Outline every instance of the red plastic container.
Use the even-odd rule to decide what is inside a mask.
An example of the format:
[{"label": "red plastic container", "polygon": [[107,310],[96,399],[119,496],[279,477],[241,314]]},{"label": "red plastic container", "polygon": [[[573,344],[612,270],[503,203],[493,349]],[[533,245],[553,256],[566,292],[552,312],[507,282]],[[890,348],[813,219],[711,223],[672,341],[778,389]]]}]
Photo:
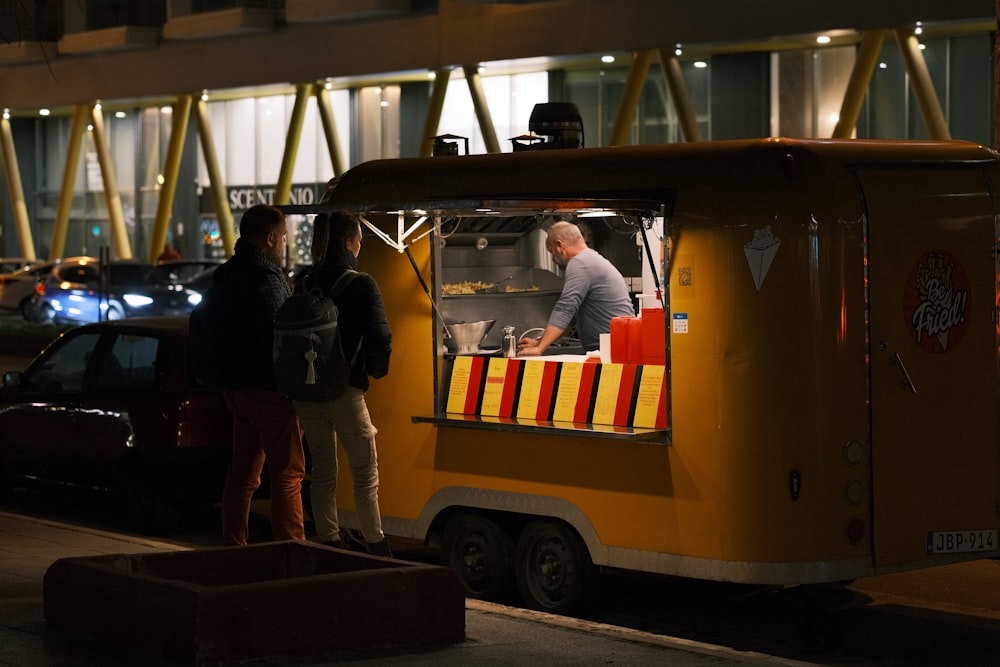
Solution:
[{"label": "red plastic container", "polygon": [[629,318],[628,325],[628,363],[633,364],[644,364],[643,341],[643,323],[641,318]]},{"label": "red plastic container", "polygon": [[664,309],[658,307],[654,308],[642,308],[642,321],[643,355],[642,363],[650,365],[665,365],[665,318]]},{"label": "red plastic container", "polygon": [[611,363],[628,363],[629,357],[629,321],[635,319],[631,317],[613,317],[610,323],[611,345]]},{"label": "red plastic container", "polygon": [[641,318],[635,317],[616,317],[611,319],[611,363],[643,364],[643,324]]}]

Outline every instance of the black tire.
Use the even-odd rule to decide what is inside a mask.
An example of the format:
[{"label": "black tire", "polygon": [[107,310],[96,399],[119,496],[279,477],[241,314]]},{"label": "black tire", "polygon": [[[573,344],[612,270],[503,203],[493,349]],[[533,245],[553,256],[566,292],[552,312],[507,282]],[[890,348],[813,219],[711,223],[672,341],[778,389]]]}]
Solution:
[{"label": "black tire", "polygon": [[30,322],[34,319],[34,302],[32,297],[28,296],[21,300],[18,310],[23,319]]},{"label": "black tire", "polygon": [[35,321],[42,324],[50,324],[54,322],[55,315],[55,311],[50,304],[44,303],[35,310]]},{"label": "black tire", "polygon": [[513,590],[513,568],[514,540],[490,518],[474,514],[459,514],[450,520],[445,530],[444,541],[448,565],[459,577],[468,597],[493,601],[507,601]]},{"label": "black tire", "polygon": [[596,592],[594,567],[585,545],[576,532],[564,524],[553,522],[537,522],[528,525],[521,534],[517,547],[515,567],[518,589],[524,604],[533,609],[557,614],[570,615],[586,610]]},{"label": "black tire", "polygon": [[136,532],[163,537],[169,535],[177,526],[179,519],[179,511],[167,501],[161,484],[148,468],[140,464],[127,465],[121,476],[118,491],[119,505],[127,526]]}]

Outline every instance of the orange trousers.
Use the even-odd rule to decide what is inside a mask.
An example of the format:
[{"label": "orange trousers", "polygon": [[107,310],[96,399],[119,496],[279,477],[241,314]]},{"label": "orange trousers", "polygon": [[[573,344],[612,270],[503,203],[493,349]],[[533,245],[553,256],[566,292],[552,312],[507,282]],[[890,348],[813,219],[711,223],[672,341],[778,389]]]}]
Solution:
[{"label": "orange trousers", "polygon": [[258,391],[226,390],[223,396],[233,415],[233,442],[232,455],[222,500],[222,525],[224,546],[247,545],[248,523],[252,497],[260,485],[263,466],[267,463],[270,497],[270,521],[274,540],[305,539],[301,488],[305,473],[305,457],[302,442],[302,429],[290,400],[274,392]]}]

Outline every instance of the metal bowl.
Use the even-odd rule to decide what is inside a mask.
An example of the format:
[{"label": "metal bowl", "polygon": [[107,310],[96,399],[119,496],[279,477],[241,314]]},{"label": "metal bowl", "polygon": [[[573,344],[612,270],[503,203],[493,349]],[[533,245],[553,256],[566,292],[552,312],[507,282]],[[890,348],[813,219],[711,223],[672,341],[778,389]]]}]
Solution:
[{"label": "metal bowl", "polygon": [[444,342],[449,353],[456,354],[473,354],[479,352],[481,343],[495,324],[496,319],[465,323],[467,322],[447,324],[444,334]]}]

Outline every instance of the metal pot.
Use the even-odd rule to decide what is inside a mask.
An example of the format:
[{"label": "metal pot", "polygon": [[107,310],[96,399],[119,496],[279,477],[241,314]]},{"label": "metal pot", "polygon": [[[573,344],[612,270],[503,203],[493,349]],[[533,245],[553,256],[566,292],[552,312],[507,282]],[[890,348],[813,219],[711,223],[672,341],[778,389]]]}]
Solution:
[{"label": "metal pot", "polygon": [[450,323],[446,325],[444,341],[448,352],[455,354],[471,354],[478,353],[480,349],[480,344],[485,338],[495,323],[495,319],[474,322]]}]

